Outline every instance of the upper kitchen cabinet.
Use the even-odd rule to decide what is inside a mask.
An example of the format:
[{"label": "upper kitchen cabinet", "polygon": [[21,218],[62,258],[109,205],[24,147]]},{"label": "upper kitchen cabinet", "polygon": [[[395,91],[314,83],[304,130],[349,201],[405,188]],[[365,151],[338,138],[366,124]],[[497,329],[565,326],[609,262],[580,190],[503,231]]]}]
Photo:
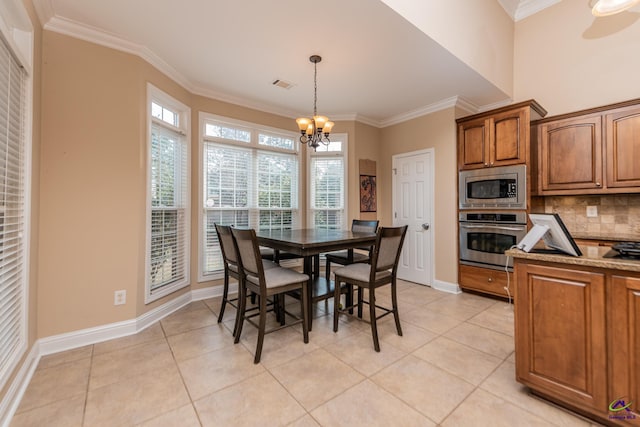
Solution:
[{"label": "upper kitchen cabinet", "polygon": [[618,109],[605,115],[606,143],[606,161],[607,188],[622,188],[637,187],[636,191],[640,190],[640,169],[637,164],[640,157],[640,104],[629,107]]},{"label": "upper kitchen cabinet", "polygon": [[458,130],[458,161],[460,170],[475,169],[528,163],[530,146],[530,121],[541,118],[547,113],[534,99],[524,102],[463,118],[457,120]]},{"label": "upper kitchen cabinet", "polygon": [[634,160],[640,157],[640,100],[628,102],[541,120],[534,124],[537,136],[537,158],[534,162],[534,176],[538,177],[533,186],[534,194],[541,195],[586,194],[603,194],[640,192],[640,169],[635,167]]}]

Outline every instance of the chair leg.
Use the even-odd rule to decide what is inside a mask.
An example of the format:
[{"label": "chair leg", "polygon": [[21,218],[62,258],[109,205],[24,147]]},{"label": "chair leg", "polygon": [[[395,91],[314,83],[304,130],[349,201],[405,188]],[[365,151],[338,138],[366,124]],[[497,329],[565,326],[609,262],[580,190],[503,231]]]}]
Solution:
[{"label": "chair leg", "polygon": [[358,295],[357,294],[358,303],[357,316],[362,319],[363,313],[363,289],[359,287],[358,287],[357,291]]},{"label": "chair leg", "polygon": [[301,301],[302,316],[303,338],[305,344],[309,342],[308,329],[307,318],[308,320],[308,309],[309,311],[307,296],[308,290],[306,281],[302,286],[300,303]]},{"label": "chair leg", "polygon": [[223,318],[224,312],[228,297],[229,280],[229,276],[228,271],[225,267],[224,278],[223,293],[220,311],[219,314],[217,321],[219,323],[221,323]]},{"label": "chair leg", "polygon": [[377,323],[375,311],[375,287],[371,287],[369,290],[369,297],[370,319],[371,328],[374,344],[374,348],[376,352],[380,352],[380,347],[378,338],[377,327]]},{"label": "chair leg", "polygon": [[330,266],[331,264],[329,260],[326,260],[325,272],[325,276],[328,283],[330,280]]},{"label": "chair leg", "polygon": [[347,284],[346,292],[347,290],[347,292],[345,296],[346,306],[350,308],[348,310],[349,314],[353,314],[353,308],[354,300],[353,302],[354,289],[353,285],[349,284]]},{"label": "chair leg", "polygon": [[256,347],[256,351],[254,361],[254,365],[260,362],[261,355],[263,344],[265,332],[266,324],[266,298],[260,298],[260,314],[259,319],[258,338]]},{"label": "chair leg", "polygon": [[340,298],[341,294],[340,289],[341,288],[340,283],[336,277],[335,281],[334,292],[334,296],[333,325],[333,329],[334,333],[338,331],[338,323],[340,307]]},{"label": "chair leg", "polygon": [[245,318],[246,302],[246,289],[245,284],[243,280],[241,280],[238,285],[239,285],[239,291],[238,308],[236,316],[236,320],[234,330],[234,337],[235,335],[234,343],[237,344],[240,340],[242,330]]},{"label": "chair leg", "polygon": [[[238,334],[239,325],[243,322],[244,318],[244,311],[246,308],[246,306],[242,304],[242,301],[246,300],[246,297],[243,297],[243,292],[241,284],[239,280],[238,285],[238,296],[236,308],[237,308],[236,315],[234,323],[234,327],[232,335],[235,338]],[[219,319],[219,322],[222,315],[222,309]]]},{"label": "chair leg", "polygon": [[285,320],[286,316],[285,311],[285,294],[279,294],[281,295],[277,295],[277,299],[278,303],[277,307],[277,311],[279,318],[281,327],[285,325]]},{"label": "chair leg", "polygon": [[394,317],[396,325],[397,332],[399,336],[403,335],[399,319],[399,315],[397,302],[396,283],[395,279],[394,278],[391,285],[392,299],[392,305]]}]

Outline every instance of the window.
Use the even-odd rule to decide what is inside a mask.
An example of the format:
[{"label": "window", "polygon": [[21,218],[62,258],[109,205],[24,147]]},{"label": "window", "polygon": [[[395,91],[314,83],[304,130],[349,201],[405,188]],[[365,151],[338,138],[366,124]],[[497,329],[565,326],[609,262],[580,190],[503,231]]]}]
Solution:
[{"label": "window", "polygon": [[190,233],[189,194],[189,141],[187,134],[189,127],[189,109],[152,86],[148,85],[150,117],[149,162],[147,264],[146,291],[146,302],[150,302],[189,284],[189,237]]},{"label": "window", "polygon": [[295,133],[272,129],[267,130],[252,124],[201,113],[202,151],[202,196],[200,258],[200,280],[216,279],[223,270],[222,257],[215,228],[216,223],[261,229],[294,229],[299,222],[298,191],[299,163]]},{"label": "window", "polygon": [[310,196],[309,201],[310,211],[308,217],[308,227],[334,229],[344,229],[348,228],[346,216],[347,210],[346,183],[347,179],[346,170],[347,152],[346,148],[347,140],[346,135],[331,135],[332,140],[327,147],[321,144],[315,152],[308,150],[309,156],[309,172],[308,179]]},{"label": "window", "polygon": [[[0,13],[2,24],[0,42],[0,390],[4,386],[27,349],[27,314],[29,217],[30,182],[31,100],[32,80],[28,71],[31,63],[32,33],[29,19],[20,2],[4,2],[0,7]],[[30,43],[22,44],[13,38],[24,36]],[[13,31],[7,32],[7,27]]]}]

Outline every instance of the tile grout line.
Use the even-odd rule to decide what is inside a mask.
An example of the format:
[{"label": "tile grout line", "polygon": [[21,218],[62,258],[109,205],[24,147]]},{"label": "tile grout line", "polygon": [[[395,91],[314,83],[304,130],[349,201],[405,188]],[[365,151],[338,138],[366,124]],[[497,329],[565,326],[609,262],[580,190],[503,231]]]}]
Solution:
[{"label": "tile grout line", "polygon": [[89,366],[89,370],[87,378],[86,391],[85,390],[83,410],[81,422],[81,426],[85,425],[89,393],[91,377],[91,373],[93,368],[93,364],[95,352],[95,345],[91,344],[91,353]]}]

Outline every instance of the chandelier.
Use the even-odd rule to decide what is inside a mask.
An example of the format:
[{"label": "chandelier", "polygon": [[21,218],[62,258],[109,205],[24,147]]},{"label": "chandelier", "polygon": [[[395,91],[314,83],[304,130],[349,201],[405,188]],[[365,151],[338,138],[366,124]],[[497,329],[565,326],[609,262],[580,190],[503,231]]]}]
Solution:
[{"label": "chandelier", "polygon": [[334,124],[333,122],[329,121],[328,117],[317,115],[317,64],[323,59],[318,55],[312,55],[309,59],[314,65],[314,93],[313,116],[311,119],[304,117],[295,119],[301,133],[300,142],[314,148],[314,152],[320,144],[328,145],[330,141],[329,136]]}]

